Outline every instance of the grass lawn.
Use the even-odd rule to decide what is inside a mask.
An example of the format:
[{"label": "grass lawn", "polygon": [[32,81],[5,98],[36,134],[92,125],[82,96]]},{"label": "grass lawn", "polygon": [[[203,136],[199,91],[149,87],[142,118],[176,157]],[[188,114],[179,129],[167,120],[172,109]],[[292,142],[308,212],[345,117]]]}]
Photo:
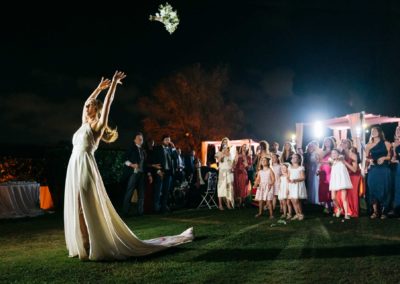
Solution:
[{"label": "grass lawn", "polygon": [[292,221],[286,225],[271,221],[266,217],[255,219],[256,208],[229,211],[205,210],[190,210],[178,211],[168,215],[151,215],[140,218],[129,218],[127,223],[139,237],[145,239],[170,234],[177,234],[190,226],[194,226],[196,238],[194,242],[147,257],[117,262],[83,262],[75,258],[68,258],[64,240],[62,216],[55,214],[29,219],[0,221],[0,283],[61,283],[65,282],[86,283],[233,283],[393,283],[400,283],[400,219],[370,220],[366,217],[343,222],[339,219],[322,215],[318,209],[306,208],[306,219],[302,221]]}]

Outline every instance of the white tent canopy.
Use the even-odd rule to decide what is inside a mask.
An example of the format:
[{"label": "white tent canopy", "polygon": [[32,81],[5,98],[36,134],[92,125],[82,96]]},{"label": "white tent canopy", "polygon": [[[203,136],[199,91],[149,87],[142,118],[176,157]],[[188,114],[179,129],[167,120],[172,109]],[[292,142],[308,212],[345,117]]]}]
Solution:
[{"label": "white tent canopy", "polygon": [[[347,131],[350,130],[351,136],[354,141],[358,145],[360,141],[361,136],[364,135],[364,131],[358,131],[356,129],[363,130],[365,125],[369,125],[367,126],[378,124],[393,123],[397,122],[400,126],[400,118],[396,117],[390,117],[372,114],[365,114],[365,112],[361,112],[350,114],[340,117],[329,119],[321,122],[322,125],[333,130],[334,132],[334,136],[338,141],[343,138],[347,138]],[[303,127],[311,125],[314,123],[306,123],[302,122],[300,123],[296,123],[296,143],[298,148],[302,148],[303,132]]]},{"label": "white tent canopy", "polygon": [[[364,163],[364,155],[362,149],[362,145],[365,141],[365,127],[378,124],[394,123],[398,123],[400,126],[400,118],[396,117],[390,117],[372,114],[367,114],[363,111],[358,113],[349,114],[344,116],[321,121],[320,120],[321,126],[332,129],[335,137],[337,141],[347,138],[347,131],[350,131],[351,136],[354,144],[360,152]],[[302,122],[300,123],[296,123],[296,140],[297,148],[302,148],[303,134],[303,130],[304,126],[309,126],[314,124],[312,123],[306,123]]]}]

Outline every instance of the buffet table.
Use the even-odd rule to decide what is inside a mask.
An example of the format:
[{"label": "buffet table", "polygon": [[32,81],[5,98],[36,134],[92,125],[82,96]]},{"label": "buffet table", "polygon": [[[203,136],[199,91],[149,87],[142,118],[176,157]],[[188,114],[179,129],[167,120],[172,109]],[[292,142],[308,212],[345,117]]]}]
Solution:
[{"label": "buffet table", "polygon": [[0,183],[0,219],[28,217],[32,217],[44,214],[44,212],[40,206],[40,184],[35,182],[9,182],[5,183]]}]

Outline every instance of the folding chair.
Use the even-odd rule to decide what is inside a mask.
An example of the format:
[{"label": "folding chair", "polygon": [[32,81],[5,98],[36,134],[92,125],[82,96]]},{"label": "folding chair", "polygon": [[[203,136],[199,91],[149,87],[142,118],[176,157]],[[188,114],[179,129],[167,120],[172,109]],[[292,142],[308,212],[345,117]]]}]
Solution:
[{"label": "folding chair", "polygon": [[217,190],[217,180],[218,178],[217,173],[208,172],[208,180],[207,189],[202,195],[201,193],[202,198],[201,202],[197,208],[198,209],[202,207],[208,207],[209,209],[216,208],[218,207],[215,201],[214,197]]}]

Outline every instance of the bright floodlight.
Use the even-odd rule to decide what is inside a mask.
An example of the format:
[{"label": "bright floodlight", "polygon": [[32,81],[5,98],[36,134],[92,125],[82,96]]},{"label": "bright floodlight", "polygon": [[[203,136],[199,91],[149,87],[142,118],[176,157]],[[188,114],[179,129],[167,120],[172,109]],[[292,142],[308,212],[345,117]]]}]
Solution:
[{"label": "bright floodlight", "polygon": [[317,120],[314,124],[314,135],[316,138],[320,138],[323,137],[324,133],[324,130],[322,122],[318,121]]},{"label": "bright floodlight", "polygon": [[296,139],[296,135],[294,134],[292,134],[291,137],[291,142],[294,143],[295,143]]},{"label": "bright floodlight", "polygon": [[361,127],[356,127],[356,136],[359,137],[361,136]]}]

